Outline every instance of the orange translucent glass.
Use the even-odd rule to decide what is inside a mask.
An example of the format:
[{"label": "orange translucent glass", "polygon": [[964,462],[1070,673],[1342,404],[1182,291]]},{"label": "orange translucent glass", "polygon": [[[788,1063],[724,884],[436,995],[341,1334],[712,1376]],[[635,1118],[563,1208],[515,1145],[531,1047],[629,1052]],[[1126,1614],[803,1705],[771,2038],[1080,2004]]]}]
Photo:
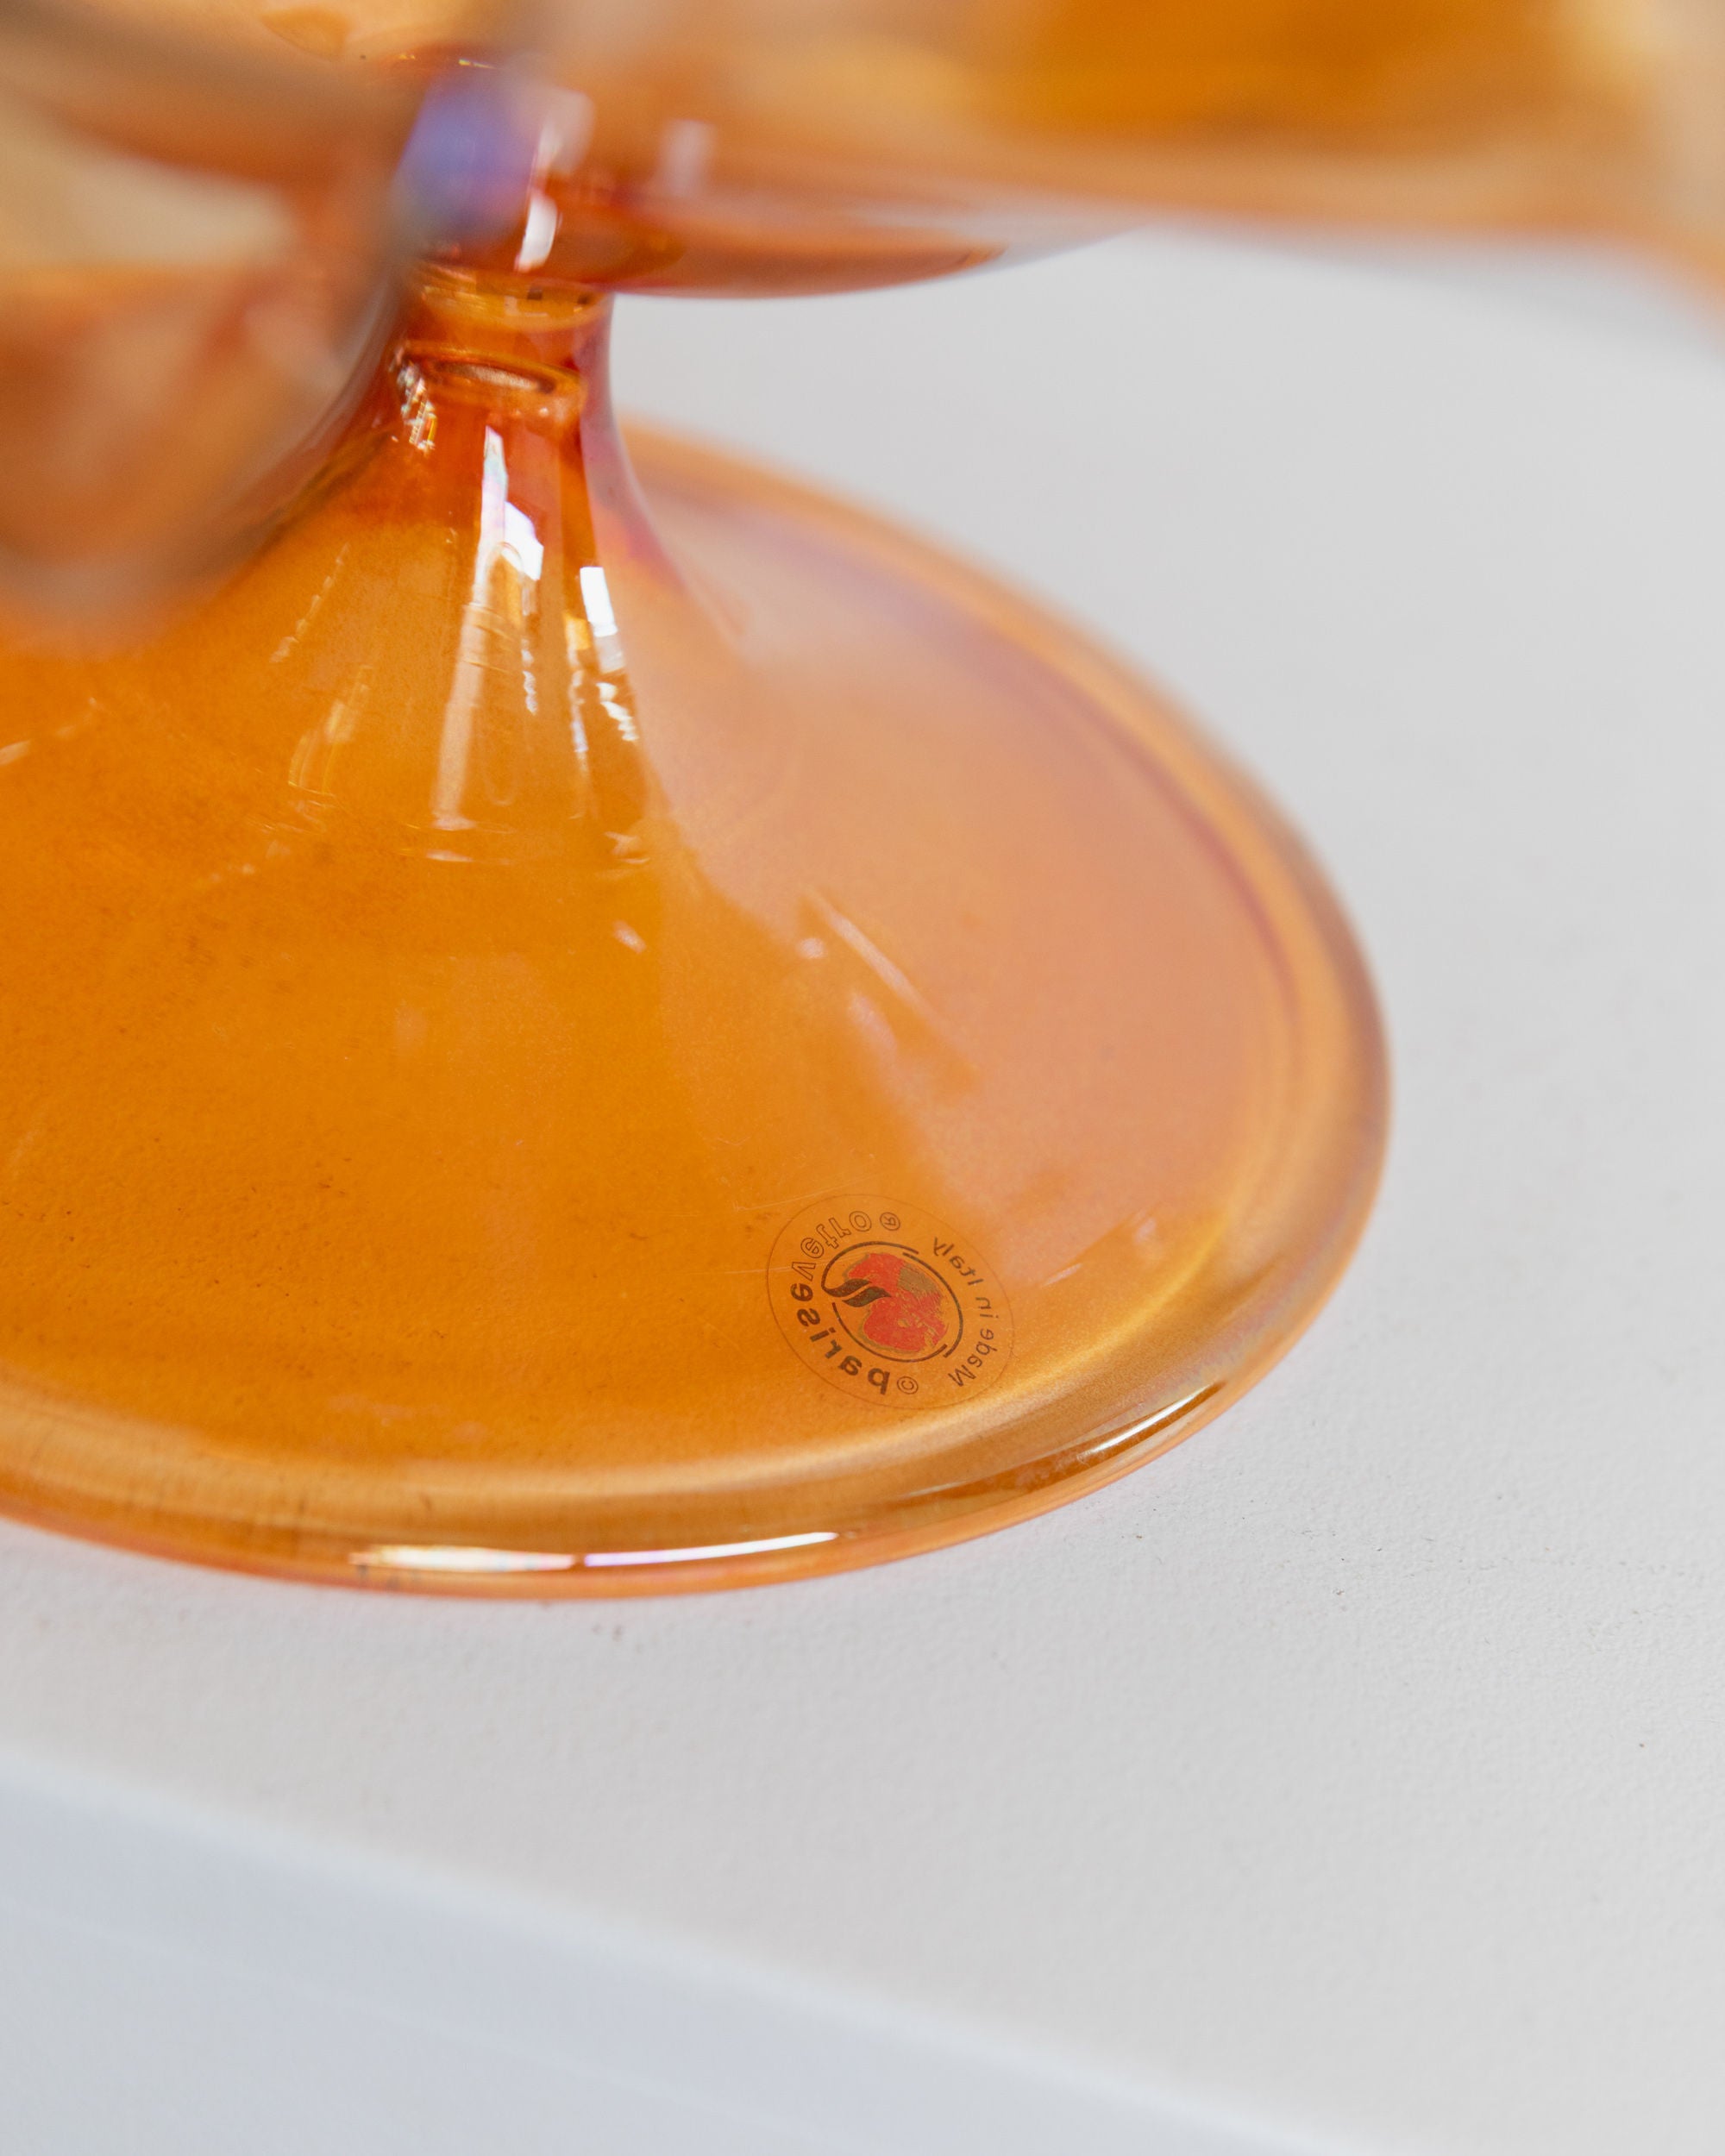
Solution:
[{"label": "orange translucent glass", "polygon": [[1262,802],[1145,688],[1028,603],[857,514],[711,454],[648,436],[636,443],[649,519],[609,415],[602,354],[608,300],[518,278],[428,270],[403,336],[314,498],[222,590],[141,649],[81,660],[13,647],[0,653],[0,1502],[31,1518],[183,1555],[334,1579],[535,1595],[706,1586],[869,1562],[1002,1524],[1091,1487],[1172,1443],[1238,1395],[1302,1326],[1341,1266],[1364,1213],[1382,1144],[1383,1064],[1372,1003],[1349,936],[1311,866]]},{"label": "orange translucent glass", "polygon": [[394,172],[415,114],[411,98],[385,75],[321,67],[273,39],[248,45],[201,22],[74,0],[8,0],[0,9],[0,586],[9,600],[111,615],[238,556],[331,449],[391,329],[397,220],[390,213]]},{"label": "orange translucent glass", "polygon": [[[1581,228],[1654,246],[1718,273],[1725,251],[1725,0],[824,0],[819,8],[785,0],[551,0],[536,20],[548,72],[588,103],[579,154],[540,173],[540,191],[559,214],[546,259],[619,289],[810,289],[933,272],[958,256],[1046,245],[1094,222],[1179,206],[1273,216],[1436,226]],[[377,44],[356,17],[353,51]]]}]

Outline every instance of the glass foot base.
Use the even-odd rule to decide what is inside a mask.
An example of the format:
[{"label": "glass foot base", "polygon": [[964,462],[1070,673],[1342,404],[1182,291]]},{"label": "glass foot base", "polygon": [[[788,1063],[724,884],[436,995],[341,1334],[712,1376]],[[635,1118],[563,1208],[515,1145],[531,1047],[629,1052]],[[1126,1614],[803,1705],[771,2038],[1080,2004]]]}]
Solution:
[{"label": "glass foot base", "polygon": [[[1177,1441],[1239,1395],[1297,1335],[1337,1276],[1363,1221],[1381,1156],[1385,1081],[1372,996],[1335,903],[1273,813],[1148,690],[1021,599],[864,517],[728,460],[651,436],[633,444],[664,548],[613,536],[584,564],[533,414],[504,422],[445,383],[436,445],[411,436],[423,384],[403,392],[401,429],[204,610],[141,654],[78,662],[0,655],[9,726],[0,752],[0,1507],[44,1524],[192,1559],[356,1584],[543,1597],[741,1585],[893,1558],[1007,1524],[1092,1489]],[[411,489],[439,457],[467,459],[477,507],[461,531]]]}]

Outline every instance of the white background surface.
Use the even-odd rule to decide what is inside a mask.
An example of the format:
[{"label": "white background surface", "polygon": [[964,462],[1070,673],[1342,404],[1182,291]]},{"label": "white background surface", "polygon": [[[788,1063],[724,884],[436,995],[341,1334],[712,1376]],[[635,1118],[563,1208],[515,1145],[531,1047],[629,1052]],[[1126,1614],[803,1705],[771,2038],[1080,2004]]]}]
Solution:
[{"label": "white background surface", "polygon": [[793,2155],[1255,2156],[1296,2147],[1387,2156],[1714,2156],[1725,2141],[1725,1329],[1723,1326],[1725,357],[1687,317],[1568,273],[1505,287],[1171,235],[948,287],[835,303],[630,310],[618,360],[627,400],[868,496],[1038,588],[1151,666],[1267,778],[1330,864],[1379,973],[1396,1058],[1396,1131],[1383,1202],[1355,1269],[1308,1340],[1240,1409],[1113,1490],[1009,1534],[880,1571],[726,1597],[536,1608],[358,1596],[201,1574],[0,1527],[0,2145],[21,2156]]}]

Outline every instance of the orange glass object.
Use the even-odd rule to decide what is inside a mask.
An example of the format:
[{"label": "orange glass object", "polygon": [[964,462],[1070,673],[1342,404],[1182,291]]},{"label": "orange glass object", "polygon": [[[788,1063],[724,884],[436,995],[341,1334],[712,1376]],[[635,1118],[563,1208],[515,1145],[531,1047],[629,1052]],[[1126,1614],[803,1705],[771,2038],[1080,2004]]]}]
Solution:
[{"label": "orange glass object", "polygon": [[1028,603],[859,515],[723,459],[649,436],[636,443],[649,519],[609,414],[600,296],[449,268],[426,272],[402,338],[315,497],[225,588],[141,649],[92,658],[0,653],[0,1503],[28,1518],[185,1556],[331,1579],[497,1593],[609,1593],[734,1583],[874,1561],[1005,1524],[1097,1484],[1176,1441],[1235,1396],[1297,1332],[1338,1273],[1364,1214],[1382,1144],[1383,1068],[1370,992],[1333,902],[1275,816],[1144,687]]},{"label": "orange glass object", "polygon": [[[804,290],[869,284],[1048,244],[1170,207],[1272,217],[1418,226],[1579,229],[1654,248],[1716,275],[1725,269],[1725,0],[545,0],[534,20],[544,66],[573,106],[535,183],[540,202],[522,229],[543,261],[622,290]],[[354,0],[349,51],[379,53],[403,34],[383,0]]]},{"label": "orange glass object", "polygon": [[[557,0],[478,18],[533,59],[478,49],[465,7],[161,0],[181,20],[433,93],[408,169],[445,208],[485,196],[486,215],[434,217],[393,348],[316,484],[248,567],[141,648],[81,658],[7,646],[0,656],[0,1503],[27,1517],[194,1557],[345,1581],[488,1593],[616,1593],[753,1582],[897,1556],[1016,1520],[1116,1476],[1197,1427],[1289,1344],[1337,1275],[1364,1215],[1383,1138],[1383,1056],[1368,986],[1333,902],[1273,813],[1142,686],[1029,603],[856,513],[710,453],[643,436],[637,481],[609,416],[603,347],[611,292],[819,292],[931,276],[1061,243],[1166,207],[1402,226],[1581,229],[1725,266],[1725,0]],[[287,128],[258,147],[265,179],[310,210],[283,231],[342,241],[314,347],[346,351],[378,248],[382,104],[367,104],[353,175],[319,130],[302,185]],[[53,353],[87,343],[75,307],[0,353],[75,417]],[[0,520],[85,542],[19,456]],[[173,465],[161,520],[200,522],[206,480]],[[97,458],[97,508],[157,512]]]},{"label": "orange glass object", "polygon": [[207,23],[73,0],[0,0],[0,588],[9,601],[111,616],[238,556],[329,454],[391,331],[397,232],[391,210],[393,174],[414,116],[412,101],[384,76],[321,67],[273,39],[254,48]]}]

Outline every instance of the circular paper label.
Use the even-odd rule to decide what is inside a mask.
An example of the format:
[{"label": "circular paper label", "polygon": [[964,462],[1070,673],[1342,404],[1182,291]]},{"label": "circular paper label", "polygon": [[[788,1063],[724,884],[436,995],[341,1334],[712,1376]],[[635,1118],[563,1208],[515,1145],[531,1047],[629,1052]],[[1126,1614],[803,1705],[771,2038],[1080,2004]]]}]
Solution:
[{"label": "circular paper label", "polygon": [[825,1198],[798,1213],[778,1233],[768,1267],[768,1288],[774,1315],[788,1345],[807,1368],[853,1398],[900,1410],[951,1405],[988,1388],[1002,1374],[1012,1351],[1011,1310],[993,1269],[975,1248],[921,1208],[900,1202],[847,1195]]}]

